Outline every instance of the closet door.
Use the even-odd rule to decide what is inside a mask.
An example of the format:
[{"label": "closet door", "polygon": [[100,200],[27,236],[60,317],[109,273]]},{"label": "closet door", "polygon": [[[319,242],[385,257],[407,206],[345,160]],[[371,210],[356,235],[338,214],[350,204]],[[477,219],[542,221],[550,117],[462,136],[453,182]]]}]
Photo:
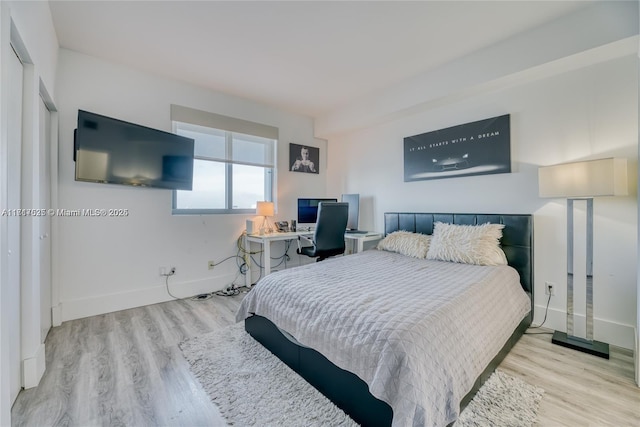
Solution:
[{"label": "closet door", "polygon": [[[45,215],[38,218],[39,223],[40,269],[40,323],[40,342],[43,343],[52,325],[51,256],[51,216]],[[51,114],[41,97],[40,99],[39,114],[40,119],[39,146],[39,207],[43,209],[51,208]]]},{"label": "closet door", "polygon": [[[9,354],[10,378],[10,402],[14,402],[22,386],[21,379],[21,301],[20,297],[21,281],[20,271],[21,267],[21,236],[20,232],[21,222],[21,216],[11,214],[8,218],[8,231],[7,235],[8,243],[8,297],[10,302],[8,316],[10,340]],[[22,63],[16,55],[12,55],[9,59],[9,91],[8,129],[7,206],[10,213],[17,211],[21,208],[21,163],[22,129],[23,70]]]}]

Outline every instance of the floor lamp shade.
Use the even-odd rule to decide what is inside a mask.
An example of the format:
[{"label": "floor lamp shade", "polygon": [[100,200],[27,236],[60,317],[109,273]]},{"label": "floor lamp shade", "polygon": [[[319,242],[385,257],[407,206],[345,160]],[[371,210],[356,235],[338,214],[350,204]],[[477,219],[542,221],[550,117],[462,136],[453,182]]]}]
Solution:
[{"label": "floor lamp shade", "polygon": [[588,198],[604,196],[618,196],[627,195],[627,160],[619,158],[607,158],[605,159],[593,160],[562,164],[552,166],[540,167],[538,176],[539,182],[539,196],[543,198]]},{"label": "floor lamp shade", "polygon": [[[567,333],[556,331],[551,341],[556,344],[609,359],[609,346],[605,343],[593,340],[593,198],[604,196],[619,196],[627,194],[627,159],[607,158],[602,159],[563,164],[539,168],[538,174],[539,184],[539,196],[549,198],[567,198]],[[586,336],[582,338],[574,335],[574,235],[573,207],[576,200],[586,201]]]}]

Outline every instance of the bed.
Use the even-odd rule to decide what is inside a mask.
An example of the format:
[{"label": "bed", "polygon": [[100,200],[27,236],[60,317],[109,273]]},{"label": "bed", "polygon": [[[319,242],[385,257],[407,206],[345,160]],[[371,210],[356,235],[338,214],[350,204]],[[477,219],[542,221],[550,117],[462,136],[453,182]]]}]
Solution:
[{"label": "bed", "polygon": [[373,250],[274,273],[262,279],[244,299],[237,316],[238,321],[244,320],[247,332],[335,403],[361,425],[380,426],[446,425],[452,423],[530,324],[533,298],[533,224],[531,215],[412,213],[385,213],[385,235],[401,230],[431,235],[437,223],[464,225],[503,224],[501,244],[508,266],[488,267],[414,258],[391,252]]}]

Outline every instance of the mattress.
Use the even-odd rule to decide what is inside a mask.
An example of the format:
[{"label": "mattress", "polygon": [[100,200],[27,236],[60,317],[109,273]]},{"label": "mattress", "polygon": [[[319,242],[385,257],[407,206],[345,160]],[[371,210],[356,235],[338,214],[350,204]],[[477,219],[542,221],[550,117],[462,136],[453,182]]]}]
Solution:
[{"label": "mattress", "polygon": [[520,286],[518,273],[509,266],[488,267],[418,259],[391,252],[372,250],[358,254],[329,259],[322,262],[273,273],[263,278],[245,297],[237,314],[237,322],[256,314],[267,318],[302,344],[316,350],[337,366],[353,373],[366,382],[372,395],[392,406],[394,426],[444,426],[458,418],[460,401],[471,389],[475,380],[498,352],[521,321],[530,312],[530,299]]}]

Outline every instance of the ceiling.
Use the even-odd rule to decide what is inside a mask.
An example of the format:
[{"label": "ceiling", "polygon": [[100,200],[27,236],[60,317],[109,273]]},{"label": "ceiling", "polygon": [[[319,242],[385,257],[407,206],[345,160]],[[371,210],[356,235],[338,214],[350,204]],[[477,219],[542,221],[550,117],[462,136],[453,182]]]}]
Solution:
[{"label": "ceiling", "polygon": [[395,85],[477,50],[538,26],[589,5],[588,1],[308,1],[227,1],[71,1],[49,0],[54,26],[61,47],[221,92],[241,97],[300,114],[317,117],[349,104],[362,97]]}]

